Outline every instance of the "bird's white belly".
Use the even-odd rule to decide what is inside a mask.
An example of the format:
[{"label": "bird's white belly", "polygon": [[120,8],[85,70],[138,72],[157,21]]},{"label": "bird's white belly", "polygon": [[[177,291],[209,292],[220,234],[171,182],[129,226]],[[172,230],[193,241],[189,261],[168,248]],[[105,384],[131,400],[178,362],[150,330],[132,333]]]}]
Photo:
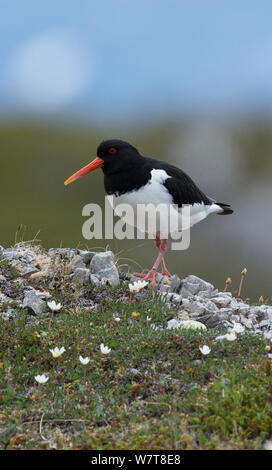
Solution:
[{"label": "bird's white belly", "polygon": [[[152,170],[150,179],[147,184],[138,189],[119,195],[113,195],[108,197],[109,201],[113,208],[115,213],[120,217],[128,224],[136,227],[141,232],[145,232],[153,236],[159,232],[163,233],[167,238],[169,232],[167,226],[167,222],[164,210],[169,208],[172,202],[172,198],[167,189],[163,186],[163,182],[169,177],[164,170]],[[163,215],[164,213],[164,217],[160,216],[159,211],[157,209],[160,203]],[[124,210],[126,206],[128,210]],[[148,211],[148,219],[147,216],[147,209]]]},{"label": "bird's white belly", "polygon": [[218,212],[222,209],[215,204],[209,205],[202,203],[198,203],[188,206],[188,209],[177,208],[173,203],[172,197],[163,183],[169,177],[164,170],[152,170],[151,174],[152,176],[149,182],[138,190],[134,190],[120,195],[112,195],[108,196],[108,200],[115,213],[125,221],[129,225],[136,227],[141,232],[145,232],[153,237],[157,232],[161,238],[168,238],[170,234],[174,233],[176,238],[176,232],[187,229],[204,219],[212,212]]}]

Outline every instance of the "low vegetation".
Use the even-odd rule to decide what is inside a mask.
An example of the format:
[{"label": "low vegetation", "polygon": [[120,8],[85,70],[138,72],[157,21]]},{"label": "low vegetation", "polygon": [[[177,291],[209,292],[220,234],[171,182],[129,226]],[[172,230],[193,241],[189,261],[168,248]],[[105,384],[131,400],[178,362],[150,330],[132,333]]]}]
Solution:
[{"label": "low vegetation", "polygon": [[[77,308],[74,299],[75,286],[49,290],[54,300],[63,306],[55,313],[35,317],[20,308],[12,320],[0,319],[0,335],[1,341],[0,364],[1,391],[0,400],[0,445],[2,449],[252,449],[261,449],[272,434],[272,387],[271,360],[268,355],[271,342],[262,337],[248,333],[240,334],[235,341],[214,341],[219,331],[167,330],[166,323],[173,314],[158,295],[149,290],[135,297],[124,284],[116,289],[76,286],[76,289],[85,289],[90,299],[99,301],[98,308]],[[54,357],[51,351],[57,346],[66,350],[58,357]],[[206,344],[211,348],[210,353],[204,356],[198,348]],[[35,376],[46,374],[46,383],[38,383]],[[111,350],[103,354],[100,347],[102,343]],[[91,359],[85,365],[80,362],[79,356]],[[1,265],[7,275],[7,265]]]}]

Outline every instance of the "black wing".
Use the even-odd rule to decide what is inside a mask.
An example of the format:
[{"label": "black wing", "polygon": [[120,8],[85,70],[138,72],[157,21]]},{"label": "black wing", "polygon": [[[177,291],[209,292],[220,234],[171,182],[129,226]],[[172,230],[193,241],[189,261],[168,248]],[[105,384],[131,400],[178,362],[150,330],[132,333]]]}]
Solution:
[{"label": "black wing", "polygon": [[153,168],[162,169],[166,171],[170,178],[165,180],[164,185],[172,196],[174,205],[175,203],[180,207],[184,204],[203,203],[207,205],[211,205],[213,201],[201,191],[190,177],[184,172],[180,169],[168,163],[152,159],[146,158],[152,165]]},{"label": "black wing", "polygon": [[195,184],[185,173],[182,181],[180,178],[172,177],[167,179],[164,183],[164,185],[168,190],[172,196],[174,204],[177,204],[180,208],[184,204],[204,203],[206,205],[211,205],[211,201]]}]

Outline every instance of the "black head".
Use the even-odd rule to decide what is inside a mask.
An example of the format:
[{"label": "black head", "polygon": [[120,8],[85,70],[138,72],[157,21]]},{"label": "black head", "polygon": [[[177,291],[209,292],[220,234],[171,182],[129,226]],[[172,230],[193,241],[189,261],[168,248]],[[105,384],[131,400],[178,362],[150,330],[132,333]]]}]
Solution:
[{"label": "black head", "polygon": [[136,161],[142,158],[137,149],[128,143],[117,139],[104,141],[97,147],[97,157],[90,163],[67,179],[64,184],[67,185],[98,168],[102,168],[105,175],[111,175],[125,172],[132,169]]},{"label": "black head", "polygon": [[129,167],[139,158],[140,154],[137,149],[130,144],[124,141],[116,139],[112,139],[110,140],[104,141],[98,146],[97,151],[97,156],[103,160],[103,164],[102,168],[103,172],[108,174],[123,171]]}]

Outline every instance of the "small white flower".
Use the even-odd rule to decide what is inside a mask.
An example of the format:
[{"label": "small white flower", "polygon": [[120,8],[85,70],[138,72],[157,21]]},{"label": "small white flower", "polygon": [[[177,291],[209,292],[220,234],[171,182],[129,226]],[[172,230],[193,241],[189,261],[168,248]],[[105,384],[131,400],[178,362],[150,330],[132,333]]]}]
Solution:
[{"label": "small white flower", "polygon": [[60,348],[60,349],[57,347],[53,348],[55,349],[50,349],[50,353],[51,352],[53,357],[59,357],[65,352],[65,348],[63,347]]},{"label": "small white flower", "polygon": [[231,332],[227,334],[218,336],[215,339],[216,341],[221,340],[227,339],[229,341],[233,341],[237,339],[236,332],[235,334],[234,330],[231,330]]},{"label": "small white flower", "polygon": [[234,323],[233,329],[232,331],[238,334],[244,332],[245,328],[243,327],[241,323],[235,322]]},{"label": "small white flower", "polygon": [[151,318],[148,316],[147,315],[146,320],[148,323],[151,321]]},{"label": "small white flower", "polygon": [[103,343],[100,344],[100,349],[102,354],[109,354],[111,351],[111,349],[106,346],[105,347]]},{"label": "small white flower", "polygon": [[80,354],[79,358],[79,362],[80,360],[81,364],[85,365],[89,363],[90,359],[89,357],[83,358]]},{"label": "small white flower", "polygon": [[120,322],[121,318],[120,320],[120,317],[114,317],[114,319],[116,322]]},{"label": "small white flower", "polygon": [[200,350],[203,355],[207,355],[209,354],[211,350],[207,345],[203,345],[203,347],[199,347]]},{"label": "small white flower", "polygon": [[142,289],[148,285],[148,281],[140,280],[139,280],[137,284],[138,284],[138,288],[141,290]]},{"label": "small white flower", "polygon": [[131,293],[136,292],[140,292],[138,291],[142,289],[149,284],[147,283],[149,282],[142,280],[138,280],[140,281],[135,281],[133,284],[129,284],[129,288]]},{"label": "small white flower", "polygon": [[237,339],[237,337],[234,331],[230,333],[225,335],[225,338],[229,341],[233,341]]},{"label": "small white flower", "polygon": [[34,377],[37,382],[41,384],[47,383],[46,382],[50,379],[44,374],[40,375],[38,375]]},{"label": "small white flower", "polygon": [[136,284],[129,284],[129,288],[131,293],[136,292],[140,291],[139,290],[137,286],[134,285]]},{"label": "small white flower", "polygon": [[52,312],[56,312],[60,310],[62,306],[61,303],[56,304],[56,302],[54,301],[50,301],[52,302],[47,302],[48,307],[49,307]]}]

